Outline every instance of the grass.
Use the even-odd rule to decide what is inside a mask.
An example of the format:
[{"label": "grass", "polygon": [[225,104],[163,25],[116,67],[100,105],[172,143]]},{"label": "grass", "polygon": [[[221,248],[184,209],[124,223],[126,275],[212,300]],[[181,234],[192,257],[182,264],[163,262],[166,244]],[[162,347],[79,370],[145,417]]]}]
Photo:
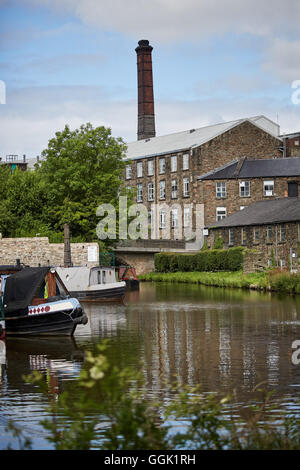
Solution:
[{"label": "grass", "polygon": [[144,281],[189,283],[196,284],[201,284],[209,286],[221,287],[244,288],[248,288],[263,290],[267,290],[269,282],[267,273],[263,272],[245,274],[241,271],[234,272],[186,272],[164,273],[153,272],[151,273],[139,276],[139,280]]}]

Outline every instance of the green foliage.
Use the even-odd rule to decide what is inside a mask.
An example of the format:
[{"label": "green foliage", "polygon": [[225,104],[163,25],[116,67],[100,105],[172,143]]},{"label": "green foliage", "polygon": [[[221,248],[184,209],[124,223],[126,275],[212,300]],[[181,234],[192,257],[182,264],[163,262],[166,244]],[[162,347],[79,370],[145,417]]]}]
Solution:
[{"label": "green foliage", "polygon": [[0,182],[2,191],[0,205],[0,231],[4,237],[34,237],[37,233],[41,236],[48,236],[51,242],[63,242],[63,224],[69,222],[72,241],[84,242],[97,239],[96,229],[99,219],[96,215],[96,210],[99,205],[105,203],[112,204],[117,210],[119,193],[122,194],[122,179],[124,164],[123,157],[126,147],[122,140],[111,136],[111,130],[103,127],[93,128],[92,124],[88,123],[73,131],[67,125],[62,132],[57,132],[54,138],[50,140],[47,148],[41,153],[45,159],[33,172],[29,170],[25,172],[17,169],[12,173],[7,165],[0,165]]},{"label": "green foliage", "polygon": [[269,272],[268,278],[270,289],[272,290],[290,294],[300,294],[300,273],[291,273],[286,271],[282,271],[278,269],[279,270],[274,270]]},{"label": "green foliage", "polygon": [[[72,383],[72,389],[76,385],[78,398],[74,401],[67,389],[54,400],[50,399],[50,411],[52,419],[43,420],[42,424],[50,433],[48,438],[56,450],[87,450],[92,449],[115,450],[140,450],[191,449],[195,450],[266,449],[298,449],[300,444],[300,417],[283,414],[281,421],[273,415],[272,393],[257,389],[262,396],[259,400],[261,405],[248,405],[246,414],[244,409],[230,411],[232,397],[222,397],[215,393],[202,393],[200,386],[193,387],[181,384],[177,381],[169,385],[168,395],[173,398],[167,402],[154,402],[147,397],[147,391],[140,373],[129,368],[122,369],[111,365],[105,354],[106,344],[100,345],[97,354],[87,351],[85,365],[76,384]],[[42,393],[49,396],[45,380],[41,373],[35,372],[26,380],[39,386]]]},{"label": "green foliage", "polygon": [[241,269],[243,264],[243,248],[238,247],[236,248],[231,248],[227,250],[209,250],[201,251],[195,254],[175,253],[159,253],[155,255],[155,270],[158,272],[175,272],[179,271],[184,272],[198,271],[203,272],[208,271],[212,272],[219,271],[237,271]]},{"label": "green foliage", "polygon": [[224,241],[223,243],[223,239],[220,235],[214,242],[213,247],[213,249],[223,249]]}]

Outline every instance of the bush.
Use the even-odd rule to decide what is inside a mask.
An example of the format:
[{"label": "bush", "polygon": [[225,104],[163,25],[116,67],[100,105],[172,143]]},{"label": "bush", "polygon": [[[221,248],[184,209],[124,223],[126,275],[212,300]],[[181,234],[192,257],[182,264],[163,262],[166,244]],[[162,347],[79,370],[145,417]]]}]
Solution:
[{"label": "bush", "polygon": [[244,250],[241,246],[237,248],[231,248],[227,250],[205,250],[194,254],[176,253],[160,253],[155,255],[155,268],[156,272],[190,272],[195,271],[204,272],[227,271],[237,271],[242,269],[243,263],[243,254]]}]

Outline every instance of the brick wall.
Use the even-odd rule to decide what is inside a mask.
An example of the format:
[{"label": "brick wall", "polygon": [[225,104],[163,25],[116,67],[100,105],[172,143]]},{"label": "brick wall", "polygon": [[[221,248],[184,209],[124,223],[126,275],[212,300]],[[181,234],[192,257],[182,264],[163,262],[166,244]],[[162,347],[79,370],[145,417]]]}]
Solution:
[{"label": "brick wall", "polygon": [[[16,264],[16,259],[20,259],[21,263],[32,266],[45,265],[49,265],[56,266],[63,265],[64,261],[64,243],[49,243],[48,237],[38,237],[36,238],[4,238],[0,239],[0,264],[5,265],[12,265]],[[99,259],[99,251],[97,243],[71,243],[71,255],[73,265],[88,266],[94,266],[98,264],[98,262],[88,262],[88,246],[97,246],[97,259]]]}]

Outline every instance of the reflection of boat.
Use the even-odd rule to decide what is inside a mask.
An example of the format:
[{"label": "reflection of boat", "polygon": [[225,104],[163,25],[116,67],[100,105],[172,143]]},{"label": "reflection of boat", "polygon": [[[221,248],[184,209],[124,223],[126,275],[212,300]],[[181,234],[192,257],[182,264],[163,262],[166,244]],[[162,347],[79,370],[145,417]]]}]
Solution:
[{"label": "reflection of boat", "polygon": [[71,267],[67,268],[63,267],[56,267],[57,271],[60,277],[68,289],[71,295],[83,301],[94,301],[99,302],[122,301],[125,295],[126,289],[126,282],[117,280],[115,267],[110,267],[98,266],[93,268],[85,267]]},{"label": "reflection of boat", "polygon": [[77,325],[87,323],[87,318],[80,304],[76,298],[70,298],[67,289],[57,274],[56,270],[48,267],[26,267],[10,275],[1,275],[3,296],[3,304],[5,316],[6,335],[73,335]]}]

